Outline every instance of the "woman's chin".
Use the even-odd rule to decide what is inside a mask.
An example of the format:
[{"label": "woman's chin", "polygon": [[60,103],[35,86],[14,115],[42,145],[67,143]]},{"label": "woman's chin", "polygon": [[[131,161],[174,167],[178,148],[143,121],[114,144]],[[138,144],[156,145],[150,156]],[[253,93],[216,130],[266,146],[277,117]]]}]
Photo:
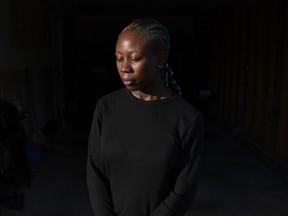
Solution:
[{"label": "woman's chin", "polygon": [[138,91],[139,90],[138,86],[126,85],[125,85],[128,90],[131,91]]}]

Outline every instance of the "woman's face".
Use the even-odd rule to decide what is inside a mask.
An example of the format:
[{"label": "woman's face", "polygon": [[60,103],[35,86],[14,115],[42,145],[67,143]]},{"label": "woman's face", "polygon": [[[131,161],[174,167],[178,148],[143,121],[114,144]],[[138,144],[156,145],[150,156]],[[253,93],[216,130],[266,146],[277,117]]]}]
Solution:
[{"label": "woman's face", "polygon": [[116,56],[116,63],[118,72],[125,86],[131,91],[150,91],[156,88],[161,80],[161,72],[157,66],[161,64],[159,56],[156,55],[153,49],[151,42],[143,36],[137,31],[129,31],[121,34],[117,41],[115,54]]}]

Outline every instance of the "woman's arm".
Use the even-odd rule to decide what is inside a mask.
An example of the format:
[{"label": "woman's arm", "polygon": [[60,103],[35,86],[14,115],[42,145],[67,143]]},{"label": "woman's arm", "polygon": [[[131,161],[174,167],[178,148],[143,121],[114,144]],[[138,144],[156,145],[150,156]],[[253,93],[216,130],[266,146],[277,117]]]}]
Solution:
[{"label": "woman's arm", "polygon": [[178,166],[178,172],[176,182],[174,188],[166,198],[151,212],[150,216],[183,216],[190,206],[195,195],[196,190],[198,182],[199,174],[200,153],[202,147],[204,130],[203,125],[203,119],[201,114],[197,119],[191,126],[188,130],[183,141],[183,147],[182,152]]},{"label": "woman's arm", "polygon": [[90,132],[88,143],[88,147],[87,170],[87,182],[90,199],[94,213],[95,215],[108,216],[117,216],[114,211],[109,181],[103,173],[103,165],[101,161],[100,148],[101,121],[101,115],[99,109],[100,108],[96,108]]}]

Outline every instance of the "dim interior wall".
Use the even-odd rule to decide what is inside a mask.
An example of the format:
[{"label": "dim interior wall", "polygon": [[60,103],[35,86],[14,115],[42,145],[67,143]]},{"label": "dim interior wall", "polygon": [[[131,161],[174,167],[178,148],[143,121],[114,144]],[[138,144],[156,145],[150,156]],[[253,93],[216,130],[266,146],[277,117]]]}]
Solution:
[{"label": "dim interior wall", "polygon": [[[206,65],[202,67],[213,94],[208,104],[208,108],[211,113],[220,120],[232,131],[236,133],[241,132],[260,147],[280,160],[288,161],[288,125],[287,112],[288,108],[287,85],[287,39],[288,35],[287,30],[288,23],[287,12],[287,1],[281,0],[243,1],[238,1],[228,2],[212,9],[207,13],[203,14],[196,18],[196,36],[195,43],[198,43],[196,52],[203,50],[201,57],[207,60]],[[210,34],[202,34],[198,29],[204,28]]]},{"label": "dim interior wall", "polygon": [[[288,79],[288,60],[287,62],[288,56],[288,42],[287,38],[288,34],[288,17],[286,13],[284,22],[285,26],[284,32],[285,40],[283,40],[284,45],[283,46],[283,54],[282,58],[283,66],[283,71],[281,77],[281,91],[279,103],[279,107],[280,107],[278,115],[279,115],[279,119],[277,127],[278,127],[277,136],[277,143],[278,143],[276,151],[278,155],[279,155],[283,158],[288,158],[287,153],[288,137],[287,133],[288,129],[288,97],[288,85],[287,87]],[[286,4],[286,12],[287,14],[288,10],[288,4]]]},{"label": "dim interior wall", "polygon": [[26,125],[27,132],[31,133],[39,127],[43,126],[49,119],[53,117],[53,114],[49,114],[49,110],[53,110],[53,103],[47,104],[47,94],[50,95],[49,85],[45,79],[51,64],[51,52],[49,45],[48,29],[47,17],[45,5],[43,1],[33,0],[24,1],[16,0],[0,0],[0,55],[0,93],[1,99],[6,100],[12,103],[19,102],[23,110],[27,110],[30,113]]}]

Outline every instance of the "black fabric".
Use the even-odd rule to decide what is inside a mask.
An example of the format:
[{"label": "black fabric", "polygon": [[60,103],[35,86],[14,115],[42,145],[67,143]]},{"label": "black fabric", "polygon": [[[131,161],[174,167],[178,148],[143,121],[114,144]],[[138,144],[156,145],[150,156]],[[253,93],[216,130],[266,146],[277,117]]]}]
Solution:
[{"label": "black fabric", "polygon": [[164,100],[152,101],[145,101],[135,98],[127,89],[123,88],[107,95],[98,100],[90,133],[88,145],[87,182],[92,206],[96,216],[169,216],[184,215],[193,198],[197,184],[200,149],[203,137],[203,122],[201,113],[189,103],[179,96],[175,96]]}]

